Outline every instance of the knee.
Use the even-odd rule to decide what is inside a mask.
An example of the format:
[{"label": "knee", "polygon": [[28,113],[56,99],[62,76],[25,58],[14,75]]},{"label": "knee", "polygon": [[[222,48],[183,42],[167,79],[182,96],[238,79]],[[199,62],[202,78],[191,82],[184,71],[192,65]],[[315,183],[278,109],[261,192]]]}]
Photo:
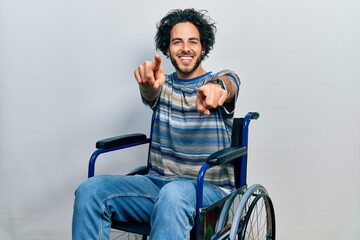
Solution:
[{"label": "knee", "polygon": [[186,206],[187,208],[191,206],[195,208],[196,200],[196,187],[194,182],[192,181],[184,181],[180,180],[182,181],[174,181],[167,184],[162,188],[159,194],[158,202],[160,202],[163,206],[165,205],[171,208],[183,207]]},{"label": "knee", "polygon": [[80,196],[91,193],[94,188],[95,182],[97,182],[97,181],[96,177],[92,177],[85,180],[81,183],[80,184],[77,188],[75,192],[75,196]]},{"label": "knee", "polygon": [[75,192],[75,204],[78,205],[82,204],[86,204],[86,202],[93,201],[99,197],[99,192],[98,190],[101,185],[103,181],[101,178],[97,177],[94,177],[87,179],[80,184],[77,188]]},{"label": "knee", "polygon": [[190,181],[184,181],[180,180],[171,182],[162,187],[160,191],[159,196],[155,204],[151,219],[152,226],[162,226],[169,222],[177,222],[182,226],[183,224],[182,231],[189,232],[194,223],[193,221],[196,213],[196,189],[195,184]]}]

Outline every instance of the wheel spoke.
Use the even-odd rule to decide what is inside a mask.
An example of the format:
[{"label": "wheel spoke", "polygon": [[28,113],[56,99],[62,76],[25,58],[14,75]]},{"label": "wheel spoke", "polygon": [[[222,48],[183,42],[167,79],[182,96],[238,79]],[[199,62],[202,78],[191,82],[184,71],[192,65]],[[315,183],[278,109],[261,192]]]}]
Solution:
[{"label": "wheel spoke", "polygon": [[254,194],[248,199],[246,212],[247,216],[244,223],[245,230],[244,239],[247,240],[265,240],[271,238],[272,240],[272,226],[269,226],[269,224],[272,224],[272,216],[268,216],[268,208],[273,206],[269,206],[268,201],[270,201],[268,195],[260,191],[254,191]]}]

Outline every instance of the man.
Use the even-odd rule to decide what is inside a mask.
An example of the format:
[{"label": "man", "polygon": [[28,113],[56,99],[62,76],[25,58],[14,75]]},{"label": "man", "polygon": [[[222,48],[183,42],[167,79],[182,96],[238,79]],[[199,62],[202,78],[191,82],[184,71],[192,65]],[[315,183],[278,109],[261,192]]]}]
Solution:
[{"label": "man", "polygon": [[[122,176],[94,176],[80,185],[76,192],[73,221],[73,239],[109,239],[111,220],[149,222],[151,223],[150,239],[189,239],[190,231],[194,224],[196,201],[196,177],[199,169],[211,153],[230,146],[232,122],[240,81],[236,74],[228,70],[214,74],[205,70],[201,64],[212,48],[215,41],[216,28],[212,20],[206,15],[206,11],[196,11],[192,9],[170,11],[157,26],[157,33],[155,38],[156,48],[170,59],[176,71],[166,76],[161,65],[162,60],[159,54],[151,61],[146,61],[134,70],[134,74],[139,86],[143,102],[152,108],[155,114],[150,155],[150,169],[148,175]],[[215,167],[207,171],[204,186],[204,206],[209,205],[228,193],[234,186],[232,165]]]}]

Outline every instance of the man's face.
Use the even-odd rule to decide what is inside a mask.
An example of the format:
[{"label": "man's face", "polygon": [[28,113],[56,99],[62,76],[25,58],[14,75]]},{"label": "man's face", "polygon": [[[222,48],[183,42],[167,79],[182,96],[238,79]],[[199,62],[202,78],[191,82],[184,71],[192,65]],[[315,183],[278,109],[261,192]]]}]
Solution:
[{"label": "man's face", "polygon": [[205,72],[200,65],[202,60],[202,56],[203,50],[200,42],[200,38],[198,29],[192,23],[188,22],[180,23],[173,26],[170,36],[170,43],[168,51],[168,54],[176,70],[179,77],[180,78],[186,79],[195,77],[205,73]]}]

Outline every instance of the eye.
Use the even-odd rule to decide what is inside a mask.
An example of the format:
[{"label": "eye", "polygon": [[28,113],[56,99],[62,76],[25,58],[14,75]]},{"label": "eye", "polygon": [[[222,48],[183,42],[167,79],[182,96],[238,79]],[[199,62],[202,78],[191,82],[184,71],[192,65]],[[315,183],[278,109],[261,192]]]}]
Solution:
[{"label": "eye", "polygon": [[174,39],[173,41],[172,39],[172,44],[175,45],[179,45],[183,42],[179,39]]}]

